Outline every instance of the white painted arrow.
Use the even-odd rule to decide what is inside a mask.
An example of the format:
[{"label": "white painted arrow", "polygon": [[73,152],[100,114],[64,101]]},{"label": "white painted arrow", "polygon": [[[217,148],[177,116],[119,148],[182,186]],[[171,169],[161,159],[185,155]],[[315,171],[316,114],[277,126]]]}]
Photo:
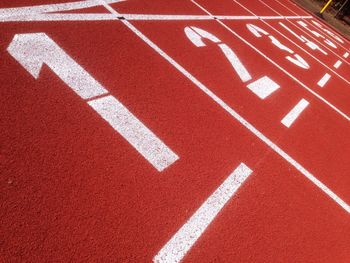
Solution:
[{"label": "white painted arrow", "polygon": [[84,69],[67,54],[48,36],[44,33],[33,33],[31,34],[19,34],[14,37],[7,50],[36,80],[38,78],[43,64],[45,64],[73,90],[83,99],[88,100],[88,105],[92,108],[120,134],[147,160],[160,172],[176,161],[179,157],[170,149],[150,130],[139,120],[120,102],[114,97]]},{"label": "white painted arrow", "polygon": [[101,86],[98,82],[67,54],[49,37],[44,33],[36,33],[32,34],[19,34],[15,36],[7,50],[36,80],[38,77],[44,63],[50,68],[71,88],[83,99],[87,99],[108,93],[108,91]]}]

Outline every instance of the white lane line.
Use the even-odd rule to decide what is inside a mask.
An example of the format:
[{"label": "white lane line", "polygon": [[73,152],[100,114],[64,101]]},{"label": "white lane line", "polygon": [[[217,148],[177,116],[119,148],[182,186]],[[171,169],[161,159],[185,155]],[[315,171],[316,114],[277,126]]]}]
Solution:
[{"label": "white lane line", "polygon": [[[330,67],[326,64],[320,60],[315,56],[296,43],[285,35],[279,30],[278,31],[275,27],[264,21],[261,21],[273,30],[292,43],[302,50],[304,52],[310,56],[315,60],[337,76],[348,84],[350,85],[350,81],[345,78],[341,75],[335,71]],[[297,35],[297,34],[290,29],[281,22],[279,22],[279,24],[303,42],[305,42],[305,40]],[[247,11],[252,14],[255,15],[252,11],[247,8],[236,0],[232,0],[239,5]],[[323,53],[325,53],[326,52],[321,49],[318,49]]]},{"label": "white lane line", "polygon": [[[288,19],[287,18],[288,23],[289,23],[300,30],[304,33],[309,37],[315,41],[324,48],[331,52],[332,53],[337,57],[343,59],[341,56],[327,45],[314,36],[314,35],[303,27],[300,27],[299,23],[298,25],[297,25],[293,23]],[[277,14],[280,15],[281,15],[280,13],[261,0],[258,1],[260,2],[267,7]],[[344,60],[346,63],[350,65],[350,62],[348,62],[345,60]],[[295,14],[298,14],[291,10],[289,11],[291,11]],[[310,22],[309,25],[312,25]],[[283,5],[282,3],[279,4]],[[307,23],[309,22],[307,21],[306,21]]]},{"label": "white lane line", "polygon": [[[0,19],[1,17],[12,16],[18,16],[39,13],[57,12],[64,11],[76,10],[98,6],[101,5],[95,0],[84,0],[86,1],[71,2],[67,3],[55,4],[44,5],[32,6],[21,7],[11,8],[0,8]],[[107,3],[110,4],[126,1],[124,0],[106,0]]]},{"label": "white lane line", "polygon": [[288,128],[293,124],[300,115],[306,108],[309,104],[309,103],[307,100],[303,99],[298,102],[298,103],[280,122]]},{"label": "white lane line", "polygon": [[260,98],[263,99],[267,98],[269,96],[278,89],[281,87],[275,82],[268,77],[266,76],[263,77],[247,85],[248,89],[249,89],[256,95]]},{"label": "white lane line", "polygon": [[146,159],[159,171],[162,171],[180,158],[173,152],[151,131],[141,122],[122,104],[113,96],[104,97],[89,101],[88,104],[119,133]]},{"label": "white lane line", "polygon": [[[313,95],[323,102],[348,121],[350,121],[350,117],[335,106],[321,96],[306,85],[290,73],[269,57],[262,52],[252,44],[246,40],[234,31],[219,19],[215,20],[230,32],[244,43],[250,47],[259,54],[272,64],[275,66],[299,84],[306,90]],[[210,15],[212,15],[212,14],[200,5],[193,0],[191,0],[191,1],[205,12]]]},{"label": "white lane line", "polygon": [[341,66],[342,62],[342,61],[339,60],[332,66],[337,69]]},{"label": "white lane line", "polygon": [[[83,13],[55,14],[51,13],[33,13],[23,14],[19,13],[19,14],[0,16],[0,22],[21,22],[44,21],[96,21],[115,20],[119,19],[110,14],[90,13],[85,14]],[[211,20],[215,19],[211,16],[205,15],[159,15],[137,14],[120,14],[118,16],[128,20],[153,21],[159,21],[168,20],[172,21],[193,20]],[[287,18],[279,16],[273,17],[242,16],[216,16],[217,19],[228,20],[273,20],[282,20]],[[298,19],[296,16],[294,19]]]},{"label": "white lane line", "polygon": [[320,79],[320,80],[317,84],[318,86],[323,87],[324,87],[324,85],[328,82],[331,77],[331,75],[327,73]]},{"label": "white lane line", "polygon": [[191,217],[175,234],[158,253],[154,258],[152,262],[163,263],[179,263],[195,243],[201,236],[207,228],[239,188],[246,180],[253,171],[242,162],[229,176],[215,191],[200,207]]},{"label": "white lane line", "polygon": [[[268,138],[264,135],[245,119],[228,105],[214,93],[210,90],[190,73],[167,54],[159,47],[147,37],[128,21],[124,20],[120,20],[124,24],[142,40],[152,48],[156,52],[173,66],[181,73],[186,77],[196,86],[207,95],[228,113],[268,146],[279,155],[283,158],[308,179],[319,188],[327,195],[346,211],[350,214],[350,206],[319,180],[289,155],[285,152]],[[119,16],[118,12],[117,12],[111,7],[102,0],[99,0],[105,7],[109,11],[116,16]]]},{"label": "white lane line", "polygon": [[117,20],[119,19],[110,14],[95,14],[91,13],[87,14],[72,14],[74,13],[66,14],[49,14],[43,13],[45,14],[31,14],[15,16],[1,17],[0,15],[0,22],[23,22],[46,21],[102,21]]},{"label": "white lane line", "polygon": [[343,56],[344,58],[348,58],[349,57],[349,53],[347,52],[345,52]]}]

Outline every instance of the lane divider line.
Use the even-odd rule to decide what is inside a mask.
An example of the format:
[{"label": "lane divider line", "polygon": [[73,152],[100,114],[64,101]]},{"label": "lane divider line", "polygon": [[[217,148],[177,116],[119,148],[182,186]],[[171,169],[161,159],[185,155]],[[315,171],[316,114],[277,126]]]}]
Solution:
[{"label": "lane divider line", "polygon": [[153,259],[153,262],[158,263],[176,263],[180,262],[196,242],[202,235],[219,213],[242,185],[253,172],[250,168],[243,163],[241,163],[228,177],[200,207],[188,220],[172,237],[163,247]]},{"label": "lane divider line", "polygon": [[307,100],[303,99],[301,99],[293,108],[281,121],[282,124],[288,128],[290,128],[290,127],[296,120],[306,108],[309,104],[309,103]]},{"label": "lane divider line", "polygon": [[[156,52],[173,66],[181,73],[186,77],[196,86],[212,99],[229,114],[274,151],[289,163],[297,170],[302,174],[347,212],[350,213],[350,206],[344,201],[339,197],[330,189],[313,175],[294,159],[274,143],[251,124],[238,113],[228,105],[220,98],[197,79],[189,72],[172,58],[153,42],[127,20],[120,20],[125,25]],[[99,0],[103,5],[109,11],[116,16],[119,16],[118,12],[111,7],[103,0]]]},{"label": "lane divider line", "polygon": [[[49,13],[43,12],[45,13],[36,13],[5,15],[0,15],[0,22],[22,22],[45,21],[104,21],[122,19],[132,20],[139,21],[175,21],[198,20],[212,20],[216,19],[229,20],[283,20],[287,17],[277,16],[273,17],[255,16],[218,16],[214,17],[206,15],[165,15],[131,14],[120,14],[118,18],[110,14],[96,13],[71,13],[65,14]],[[300,17],[288,18],[291,19],[301,19]]]}]

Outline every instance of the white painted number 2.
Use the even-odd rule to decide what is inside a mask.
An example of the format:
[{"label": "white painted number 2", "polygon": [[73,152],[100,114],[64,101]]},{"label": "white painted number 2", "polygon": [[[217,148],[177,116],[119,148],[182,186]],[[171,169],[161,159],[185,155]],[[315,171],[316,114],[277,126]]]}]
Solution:
[{"label": "white painted number 2", "polygon": [[217,44],[232,66],[235,71],[243,82],[247,83],[247,88],[260,98],[265,99],[275,91],[281,87],[266,75],[261,78],[251,82],[252,78],[251,75],[233,50],[225,44],[221,42],[221,40],[214,35],[202,29],[193,26],[184,28],[185,33],[188,38],[194,45],[198,47],[202,47],[206,46],[202,39],[204,38],[209,40]]}]

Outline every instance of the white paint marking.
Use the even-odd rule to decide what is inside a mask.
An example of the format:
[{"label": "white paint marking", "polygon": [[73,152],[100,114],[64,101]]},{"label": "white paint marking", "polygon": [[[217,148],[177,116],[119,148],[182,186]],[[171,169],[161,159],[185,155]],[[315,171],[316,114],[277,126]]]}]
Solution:
[{"label": "white paint marking", "polygon": [[247,70],[241,62],[237,56],[232,50],[233,49],[229,48],[226,44],[219,44],[219,46],[226,57],[229,61],[236,72],[243,82],[245,82],[251,80],[252,78],[248,71]]},{"label": "white paint marking", "polygon": [[[175,68],[186,77],[196,86],[227,112],[229,114],[263,142],[274,151],[283,158],[291,165],[315,185],[340,206],[347,212],[350,214],[350,206],[319,180],[313,175],[294,159],[258,130],[250,123],[228,105],[214,93],[209,89],[189,72],[167,54],[164,51],[148,38],[134,26],[130,22],[125,20],[120,20],[124,24],[142,40],[152,48],[156,52],[167,61]],[[102,0],[99,0],[105,7],[108,10],[113,14],[118,17],[119,15],[117,11],[116,11]],[[195,4],[201,8],[203,8],[194,1],[191,1]]]},{"label": "white paint marking", "polygon": [[[291,29],[283,23],[281,22],[279,22],[279,24],[295,37],[308,46],[313,50],[318,50],[321,52],[325,55],[329,54],[328,53],[322,49],[315,43],[311,41],[305,37],[301,35],[301,36],[298,35]],[[293,43],[299,47],[304,51],[314,58],[317,59],[312,55],[308,53],[308,52],[298,45],[288,38],[286,37],[288,39]],[[281,35],[283,35],[282,32]],[[318,61],[320,62],[319,59]],[[272,27],[271,25],[270,27]]]},{"label": "white paint marking", "polygon": [[68,14],[32,14],[17,16],[4,17],[0,17],[0,22],[18,22],[51,21],[107,21],[118,20],[118,18],[115,18],[113,15],[109,14],[92,14],[94,13],[88,14],[75,14],[72,13]]},{"label": "white paint marking", "polygon": [[[95,0],[84,0],[86,1],[71,2],[67,3],[55,4],[44,5],[32,6],[23,7],[9,8],[1,8],[0,11],[0,18],[1,18],[9,16],[19,16],[31,14],[47,13],[52,12],[60,12],[65,11],[76,10],[98,6],[101,5]],[[126,1],[124,0],[106,0],[107,3],[111,4]]]},{"label": "white paint marking", "polygon": [[[99,21],[114,20],[118,20],[118,18],[110,15],[112,14],[88,13],[83,13],[55,14],[51,13],[19,12],[8,15],[0,15],[0,22],[21,22],[44,21]],[[210,16],[204,15],[159,15],[137,14],[119,14],[120,17],[124,17],[126,20],[145,21],[168,21],[205,20],[214,20],[214,18]],[[274,17],[267,17],[245,16],[216,16],[216,18],[224,20],[269,20],[273,19],[275,20],[286,19],[280,16]],[[300,19],[295,17],[294,19]]]},{"label": "white paint marking", "polygon": [[88,102],[89,105],[119,133],[146,159],[159,171],[162,171],[180,158],[174,153],[154,134],[145,126],[124,106],[115,98],[112,96],[107,96],[105,97],[96,99]]},{"label": "white paint marking", "polygon": [[278,89],[281,87],[275,82],[268,77],[266,76],[263,77],[253,82],[246,86],[250,89],[250,90],[260,98],[263,99],[267,98],[269,96]]},{"label": "white paint marking", "polygon": [[[288,23],[289,23],[295,27],[296,27],[300,30],[306,34],[321,45],[321,46],[325,48],[339,58],[343,58],[341,56],[327,45],[319,40],[320,39],[315,38],[312,33],[311,33],[303,27],[299,27],[287,19]],[[280,13],[265,3],[264,1],[258,0],[260,2],[267,7],[276,13],[276,14],[281,15]],[[291,10],[287,7],[285,7],[294,13],[295,14],[296,14],[295,12]],[[350,64],[350,63],[345,60],[344,60],[349,66]],[[307,21],[311,26],[312,24]],[[320,35],[323,38],[326,38],[324,37]],[[281,4],[283,5],[282,2]],[[315,34],[317,34],[319,35],[318,33]]]},{"label": "white paint marking", "polygon": [[289,128],[296,120],[309,104],[309,102],[304,99],[303,99],[298,102],[298,104],[282,119],[281,123],[285,125],[285,126]]},{"label": "white paint marking", "polygon": [[[16,35],[7,50],[36,80],[44,63],[50,68],[73,90],[83,99],[90,99],[98,96],[105,95],[109,92],[103,87],[86,71],[68,55],[50,38],[44,33],[36,33],[32,34],[20,34]],[[107,96],[87,102],[93,108],[119,133],[146,159],[160,172],[176,161],[179,157],[174,153],[154,134],[140,121],[122,104],[118,100],[112,96]]]},{"label": "white paint marking", "polygon": [[97,81],[67,54],[49,37],[44,33],[35,33],[31,34],[19,34],[15,35],[7,50],[36,80],[38,77],[44,63],[55,72],[54,73],[60,77],[66,85],[67,85],[79,95],[82,99],[87,99],[108,93],[108,91],[101,86]]},{"label": "white paint marking", "polygon": [[328,82],[331,77],[331,75],[327,73],[320,79],[320,80],[317,84],[318,86],[323,87],[324,87],[327,82]]},{"label": "white paint marking", "polygon": [[344,58],[348,58],[349,57],[349,53],[347,52],[345,52],[343,56]]},{"label": "white paint marking", "polygon": [[191,248],[201,236],[226,204],[232,197],[239,188],[246,180],[253,171],[244,164],[242,162],[204,203],[200,207],[192,216],[176,233],[165,245],[154,258],[152,262],[163,263],[179,263]]},{"label": "white paint marking", "polygon": [[[268,61],[279,69],[292,79],[298,83],[302,87],[310,93],[316,97],[348,121],[350,121],[350,117],[335,106],[321,96],[306,85],[286,70],[277,63],[270,58],[253,45],[238,34],[229,27],[224,23],[218,19],[216,21],[220,24],[230,32],[244,43],[250,47]],[[193,0],[190,0],[210,16],[212,14],[204,8]]]},{"label": "white paint marking", "polygon": [[297,54],[292,55],[296,58],[291,57],[293,56],[287,56],[286,59],[298,66],[304,69],[309,69],[310,67],[308,63],[299,55]]},{"label": "white paint marking", "polygon": [[204,30],[197,27],[192,26],[191,28],[199,35],[203,38],[205,38],[215,43],[218,43],[222,41],[216,37],[216,36],[212,34],[207,31]]},{"label": "white paint marking", "polygon": [[[341,75],[339,74],[332,68],[327,65],[321,61],[316,57],[303,48],[283,34],[282,34],[280,30],[278,30],[263,20],[262,22],[281,35],[297,46],[306,53],[325,67],[334,74],[340,78],[348,84],[350,84],[350,82]],[[295,35],[300,41],[305,42],[306,40],[306,45],[308,45],[311,49],[315,50],[317,49],[323,53],[323,54],[327,55],[327,53],[316,44],[305,37],[304,36],[300,36],[300,37],[290,29],[283,24],[284,23],[279,22],[279,24],[283,26],[284,25],[287,30],[291,30],[291,33]],[[253,12],[237,1],[235,0],[233,1],[250,13],[254,15],[255,15]]]},{"label": "white paint marking", "polygon": [[339,59],[334,65],[333,67],[337,69],[341,66],[342,63]]}]

